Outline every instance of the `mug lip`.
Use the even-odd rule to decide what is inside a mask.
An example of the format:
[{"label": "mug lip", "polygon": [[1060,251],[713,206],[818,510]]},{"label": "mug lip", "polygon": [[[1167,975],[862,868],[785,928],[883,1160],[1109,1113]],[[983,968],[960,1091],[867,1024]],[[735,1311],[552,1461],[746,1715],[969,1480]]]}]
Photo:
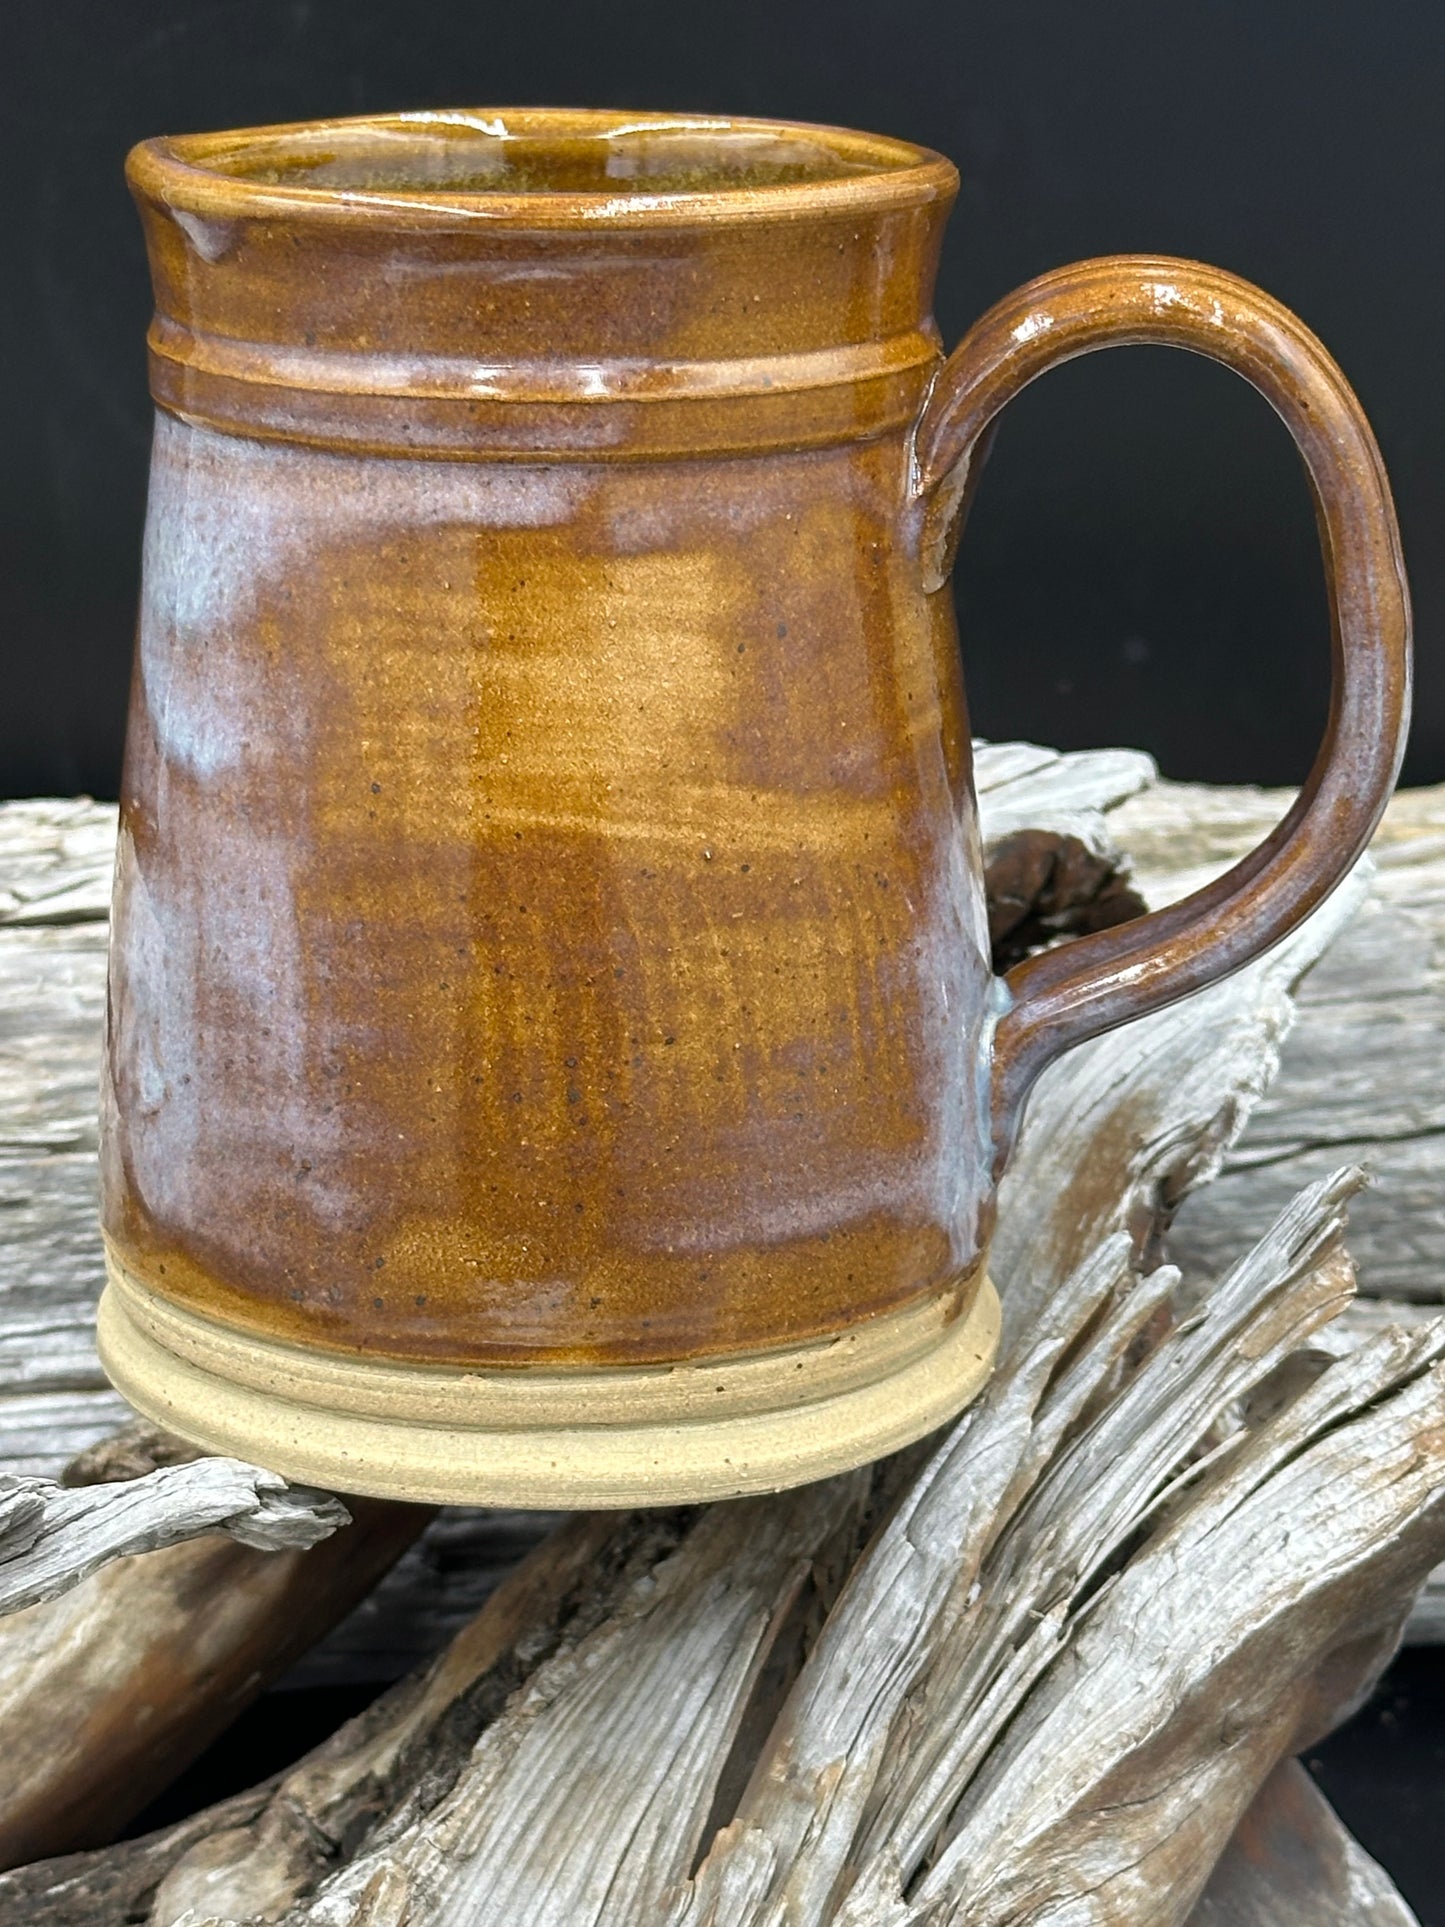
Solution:
[{"label": "mug lip", "polygon": [[[741,116],[536,107],[431,109],[310,120],[144,140],[130,151],[125,172],[134,194],[165,208],[216,220],[287,218],[417,229],[477,224],[515,229],[693,227],[805,219],[927,204],[957,193],[959,172],[943,154],[910,142],[821,123]],[[857,170],[843,175],[743,187],[692,188],[656,194],[581,190],[490,191],[392,187],[312,186],[258,179],[226,168],[251,150],[300,151],[335,132],[426,133],[445,128],[466,128],[496,138],[612,139],[626,134],[757,135],[808,140]]]}]

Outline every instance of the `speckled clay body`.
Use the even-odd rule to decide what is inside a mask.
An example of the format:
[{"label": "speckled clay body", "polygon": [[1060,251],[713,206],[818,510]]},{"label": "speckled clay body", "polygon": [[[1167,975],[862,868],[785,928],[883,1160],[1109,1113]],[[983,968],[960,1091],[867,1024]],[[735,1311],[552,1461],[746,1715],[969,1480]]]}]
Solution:
[{"label": "speckled clay body", "polygon": [[[1052,1051],[1235,966],[1298,919],[1351,862],[1389,793],[1405,705],[1405,603],[1385,484],[1354,400],[1315,342],[1266,296],[1192,263],[1088,263],[1013,297],[944,365],[929,307],[955,174],[938,155],[866,136],[769,124],[541,112],[409,117],[145,144],[131,159],[158,295],[151,356],[158,418],[116,892],[102,1174],[112,1277],[102,1336],[122,1389],[184,1432],[345,1488],[529,1503],[626,1501],[780,1485],[902,1442],[957,1408],[985,1373],[995,1317],[984,1270],[994,1177],[1028,1083]],[[1296,822],[1211,900],[990,977],[963,697],[945,563],[975,444],[997,406],[1047,361],[1116,339],[1173,339],[1239,365],[1291,420],[1322,499],[1343,628],[1331,746]],[[716,1377],[720,1408],[677,1391]]]}]

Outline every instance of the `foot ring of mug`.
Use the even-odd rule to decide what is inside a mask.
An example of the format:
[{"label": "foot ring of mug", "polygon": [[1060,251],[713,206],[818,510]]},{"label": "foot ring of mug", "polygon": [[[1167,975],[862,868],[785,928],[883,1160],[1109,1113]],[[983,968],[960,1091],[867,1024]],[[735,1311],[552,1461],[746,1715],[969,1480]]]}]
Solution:
[{"label": "foot ring of mug", "polygon": [[[964,1310],[920,1353],[874,1379],[803,1403],[703,1417],[650,1416],[644,1387],[632,1414],[602,1423],[485,1424],[486,1396],[478,1391],[478,1422],[426,1422],[414,1416],[431,1380],[454,1412],[458,1371],[409,1366],[409,1413],[399,1417],[378,1409],[378,1390],[396,1375],[363,1359],[331,1359],[327,1371],[339,1389],[354,1375],[359,1410],[309,1402],[293,1394],[314,1354],[272,1340],[260,1341],[276,1368],[245,1383],[217,1368],[238,1336],[193,1314],[177,1313],[190,1328],[186,1357],[161,1341],[134,1285],[113,1264],[98,1316],[101,1359],[118,1390],[145,1416],[211,1451],[246,1459],[299,1482],[346,1493],[431,1504],[479,1504],[528,1509],[606,1508],[698,1502],[785,1489],[855,1467],[904,1446],[946,1422],[969,1403],[990,1375],[999,1337],[1000,1307],[992,1283],[981,1273]],[[194,1334],[209,1328],[217,1337],[209,1361]],[[286,1372],[286,1354],[293,1354],[298,1370]],[[800,1361],[819,1348],[797,1347]]]}]

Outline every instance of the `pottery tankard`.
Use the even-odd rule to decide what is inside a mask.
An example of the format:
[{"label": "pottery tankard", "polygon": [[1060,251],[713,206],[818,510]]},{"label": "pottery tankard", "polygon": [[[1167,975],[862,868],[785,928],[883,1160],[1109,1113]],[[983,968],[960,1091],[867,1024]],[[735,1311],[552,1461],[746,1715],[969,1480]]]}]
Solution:
[{"label": "pottery tankard", "polygon": [[[963,1406],[988,1373],[999,1315],[986,1267],[995,1185],[1031,1082],[1059,1051],[1234,970],[1305,917],[1359,856],[1395,779],[1408,701],[1408,607],[1389,492],[1368,424],[1325,350],[1274,300],[1226,273],[1170,258],[1114,257],[1050,273],[1002,301],[945,361],[930,310],[936,261],[958,176],[945,158],[899,141],[796,124],[560,111],[415,114],[146,142],[130,158],[157,294],[150,348],[157,423],[116,881],[102,1160],[108,1271],[100,1340],[113,1379],[135,1404],[184,1435],[329,1487],[408,1498],[538,1505],[657,1502],[775,1488],[860,1462],[923,1434]],[[1175,344],[1234,367],[1269,398],[1298,443],[1317,501],[1335,622],[1333,706],[1319,760],[1288,820],[1229,875],[1184,903],[991,974],[949,563],[990,424],[1003,403],[1058,360],[1130,341]]]}]

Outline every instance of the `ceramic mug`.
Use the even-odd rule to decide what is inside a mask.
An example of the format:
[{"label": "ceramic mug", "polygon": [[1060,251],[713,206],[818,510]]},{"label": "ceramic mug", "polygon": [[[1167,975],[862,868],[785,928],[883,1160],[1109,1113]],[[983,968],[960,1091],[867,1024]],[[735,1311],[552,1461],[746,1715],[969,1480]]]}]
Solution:
[{"label": "ceramic mug", "polygon": [[[1232,275],[1182,260],[1116,256],[1052,272],[1001,301],[945,361],[930,310],[936,261],[958,176],[939,154],[859,132],[757,121],[533,111],[423,113],[145,142],[129,160],[157,293],[150,366],[158,412],[117,868],[103,1130],[104,1360],[132,1402],[187,1437],[329,1487],[416,1499],[611,1505],[773,1489],[863,1461],[939,1425],[987,1376],[999,1315],[985,1271],[996,1182],[1030,1084],[1061,1050],[1203,986],[1273,944],[1321,901],[1366,845],[1396,775],[1408,698],[1408,604],[1389,492],[1370,429],[1335,364],[1291,313]],[[989,424],[1007,400],[1056,361],[1131,341],[1173,344],[1232,366],[1269,398],[1298,443],[1317,501],[1335,618],[1334,695],[1320,758],[1288,820],[1230,874],[1182,904],[991,974],[949,562]]]}]

